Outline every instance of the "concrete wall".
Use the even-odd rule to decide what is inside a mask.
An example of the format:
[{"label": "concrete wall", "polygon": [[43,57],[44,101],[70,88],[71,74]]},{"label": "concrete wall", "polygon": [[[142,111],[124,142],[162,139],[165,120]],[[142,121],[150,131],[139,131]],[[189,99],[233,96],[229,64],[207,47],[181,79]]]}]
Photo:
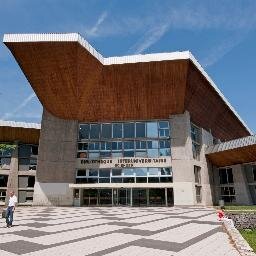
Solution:
[{"label": "concrete wall", "polygon": [[77,148],[77,144],[78,122],[70,120],[63,120],[53,116],[44,109],[42,120],[39,148],[39,152],[37,170],[37,176],[34,191],[34,196],[33,205],[72,205],[72,191],[69,189],[67,184],[74,183],[75,179],[76,152]]},{"label": "concrete wall", "polygon": [[253,203],[247,182],[245,171],[243,166],[241,165],[234,165],[232,166],[231,167],[233,172],[234,184],[236,196],[236,204],[241,205],[250,205]]},{"label": "concrete wall", "polygon": [[194,174],[192,148],[192,143],[190,134],[191,132],[190,116],[188,112],[183,113],[185,114],[171,116],[170,120],[171,126],[171,151],[172,159],[174,195],[174,205],[195,205],[195,191]]}]

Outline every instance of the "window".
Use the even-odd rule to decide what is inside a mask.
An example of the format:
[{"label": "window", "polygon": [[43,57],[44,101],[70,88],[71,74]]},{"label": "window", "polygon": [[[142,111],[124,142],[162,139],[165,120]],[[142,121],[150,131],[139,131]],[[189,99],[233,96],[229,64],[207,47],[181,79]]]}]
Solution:
[{"label": "window", "polygon": [[122,135],[122,124],[120,123],[114,123],[113,126],[113,138],[120,138],[124,137]]},{"label": "window", "polygon": [[144,183],[173,182],[172,175],[172,170],[170,167],[166,168],[135,168],[113,169],[88,169],[90,170],[81,169],[77,170],[76,177],[76,184],[89,183],[134,183],[132,182],[140,183]]},{"label": "window", "polygon": [[221,189],[221,198],[225,201],[223,202],[227,202],[231,203],[236,201],[235,192],[235,191],[234,187],[228,187],[230,186],[226,187],[227,186],[219,188]]},{"label": "window", "polygon": [[134,138],[135,132],[135,128],[134,123],[124,123],[124,138]]},{"label": "window", "polygon": [[31,154],[34,155],[38,155],[38,146],[34,145],[32,145],[31,148]]},{"label": "window", "polygon": [[89,132],[90,128],[89,124],[82,124],[81,126],[80,124],[79,131],[79,137],[80,141],[82,139],[89,139]]},{"label": "window", "polygon": [[78,150],[84,151],[88,150],[88,143],[78,143]]},{"label": "window", "polygon": [[137,138],[141,138],[146,137],[146,127],[145,123],[136,123],[136,136]]},{"label": "window", "polygon": [[201,141],[201,133],[200,128],[199,128],[193,124],[191,124],[191,132],[192,146],[193,158],[197,160],[200,160]]},{"label": "window", "polygon": [[77,176],[86,176],[86,170],[77,170]]},{"label": "window", "polygon": [[8,175],[0,175],[0,187],[7,187],[8,177]]},{"label": "window", "polygon": [[233,177],[232,168],[220,168],[219,170],[220,184],[233,184],[234,182]]},{"label": "window", "polygon": [[201,184],[201,167],[197,166],[194,166],[194,171],[195,183],[200,184]]},{"label": "window", "polygon": [[195,186],[196,194],[196,201],[197,203],[201,203],[202,202],[201,193],[201,188],[202,190],[201,186]]},{"label": "window", "polygon": [[100,135],[100,124],[91,124],[90,127],[90,139],[99,139]]},{"label": "window", "polygon": [[153,138],[158,137],[158,126],[157,122],[148,122],[147,125],[147,137],[149,138]]},{"label": "window", "polygon": [[167,121],[160,121],[159,124],[159,137],[168,137],[170,136],[169,131],[169,122]]},{"label": "window", "polygon": [[102,129],[101,138],[108,139],[112,138],[112,125],[110,124],[102,124]]},{"label": "window", "polygon": [[256,166],[254,166],[252,167],[253,177],[253,181],[256,181]]}]

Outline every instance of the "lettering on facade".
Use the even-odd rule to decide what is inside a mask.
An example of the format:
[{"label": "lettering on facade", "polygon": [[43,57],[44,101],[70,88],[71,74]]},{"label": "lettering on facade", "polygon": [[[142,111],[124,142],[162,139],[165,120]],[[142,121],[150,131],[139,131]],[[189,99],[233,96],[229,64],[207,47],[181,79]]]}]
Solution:
[{"label": "lettering on facade", "polygon": [[166,167],[171,166],[171,157],[150,158],[139,158],[133,157],[135,158],[122,158],[102,159],[78,159],[78,168],[124,168],[143,167]]}]

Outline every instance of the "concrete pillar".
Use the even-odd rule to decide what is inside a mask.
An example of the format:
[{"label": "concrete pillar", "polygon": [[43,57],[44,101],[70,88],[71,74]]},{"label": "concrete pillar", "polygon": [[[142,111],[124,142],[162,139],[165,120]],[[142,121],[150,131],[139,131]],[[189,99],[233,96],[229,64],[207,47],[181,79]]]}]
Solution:
[{"label": "concrete pillar", "polygon": [[133,204],[133,190],[131,187],[130,192],[130,205],[132,208]]},{"label": "concrete pillar", "polygon": [[194,205],[195,201],[195,191],[193,161],[192,149],[191,132],[190,114],[186,111],[184,114],[171,116],[170,120],[171,128],[171,147],[172,163],[173,175],[174,197],[174,205]]},{"label": "concrete pillar", "polygon": [[241,205],[249,205],[253,204],[251,196],[247,182],[246,178],[245,171],[242,165],[235,165],[231,166],[233,173],[234,184],[236,196],[236,204]]},{"label": "concrete pillar", "polygon": [[76,155],[78,130],[78,122],[73,120],[63,120],[52,115],[44,109],[42,119],[42,123],[40,135],[39,150],[37,170],[34,192],[33,205],[54,205],[71,206],[73,203],[73,194],[71,189],[69,189],[69,184],[75,182]]},{"label": "concrete pillar", "polygon": [[167,208],[168,206],[168,197],[167,188],[165,188],[165,204]]},{"label": "concrete pillar", "polygon": [[15,146],[16,146],[12,153],[10,167],[9,175],[7,185],[7,193],[5,203],[7,206],[9,199],[9,195],[10,191],[14,191],[14,192],[18,199],[18,171],[19,167],[18,160],[18,142],[15,142]]}]

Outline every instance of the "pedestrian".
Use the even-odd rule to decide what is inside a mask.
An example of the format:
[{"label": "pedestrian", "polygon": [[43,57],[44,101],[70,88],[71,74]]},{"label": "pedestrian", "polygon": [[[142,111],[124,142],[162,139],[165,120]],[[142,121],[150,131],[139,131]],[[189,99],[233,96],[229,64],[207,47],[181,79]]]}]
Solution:
[{"label": "pedestrian", "polygon": [[6,223],[8,228],[12,227],[13,218],[13,214],[15,210],[15,206],[17,202],[17,198],[14,194],[14,191],[10,191],[10,196],[8,206],[6,212]]}]

